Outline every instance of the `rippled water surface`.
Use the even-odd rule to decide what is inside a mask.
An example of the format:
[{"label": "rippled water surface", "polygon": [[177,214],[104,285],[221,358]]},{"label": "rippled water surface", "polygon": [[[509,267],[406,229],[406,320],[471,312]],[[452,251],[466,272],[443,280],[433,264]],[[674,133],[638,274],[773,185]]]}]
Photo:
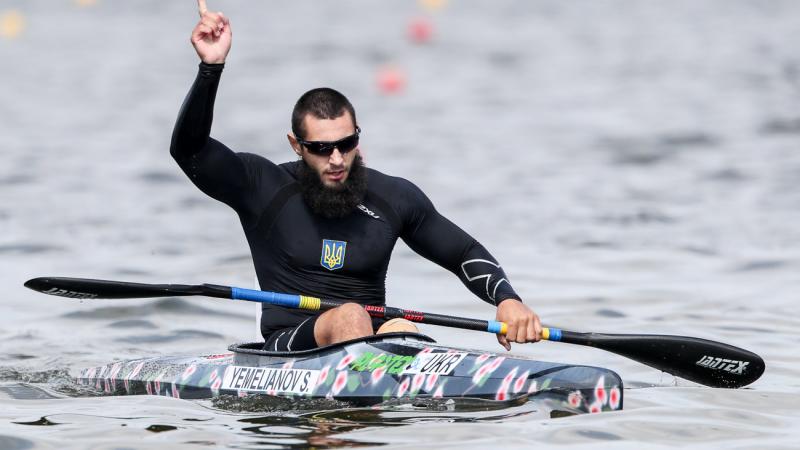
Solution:
[{"label": "rippled water surface", "polygon": [[[552,419],[533,403],[492,411],[439,412],[408,409],[342,409],[336,404],[240,411],[215,404],[154,397],[91,397],[70,382],[79,368],[137,356],[221,352],[232,342],[256,339],[255,306],[208,299],[78,301],[45,296],[23,289],[22,282],[35,276],[56,275],[148,282],[211,283],[251,287],[255,276],[236,215],[193,188],[168,155],[169,137],[178,108],[195,75],[197,59],[187,39],[196,19],[195,1],[3,0],[0,4],[0,260],[0,448],[250,448],[371,446],[472,448],[549,446],[635,448],[678,445],[699,448],[796,448],[800,395],[798,296],[800,292],[800,59],[795,41],[800,32],[800,4],[793,1],[686,1],[668,2],[452,1],[435,10],[431,1],[245,2],[209,0],[231,18],[235,39],[218,97],[213,135],[236,150],[256,152],[279,162],[292,159],[285,137],[294,100],[307,89],[325,84],[344,91],[357,107],[368,165],[412,180],[426,191],[440,211],[474,235],[503,263],[516,288],[548,324],[587,331],[694,335],[746,347],[765,357],[767,373],[749,388],[734,391],[703,388],[603,351],[553,343],[513,347],[513,352],[542,359],[610,367],[626,380],[624,412]],[[492,308],[473,298],[452,275],[418,257],[400,243],[389,268],[388,295],[393,306],[491,319]],[[493,336],[426,326],[423,330],[442,343],[499,351]],[[406,88],[395,96],[380,93],[375,77],[386,66],[402,72]],[[419,16],[434,24],[432,41],[415,45],[406,36],[408,25]],[[26,384],[24,399],[11,399],[20,382]]]}]

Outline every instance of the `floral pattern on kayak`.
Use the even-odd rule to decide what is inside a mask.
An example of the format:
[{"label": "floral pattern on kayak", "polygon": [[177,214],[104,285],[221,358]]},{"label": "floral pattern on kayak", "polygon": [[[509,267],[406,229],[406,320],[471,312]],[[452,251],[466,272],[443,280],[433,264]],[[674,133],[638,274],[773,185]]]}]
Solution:
[{"label": "floral pattern on kayak", "polygon": [[282,354],[260,350],[261,344],[244,344],[231,346],[232,353],[195,357],[156,357],[119,362],[83,370],[77,378],[78,382],[110,395],[158,395],[186,399],[210,398],[222,395],[246,396],[259,395],[295,398],[328,398],[360,405],[375,405],[386,401],[420,403],[433,399],[464,399],[495,402],[523,401],[529,398],[548,402],[554,408],[576,413],[590,413],[622,409],[623,386],[620,377],[610,369],[539,361],[528,358],[493,354],[440,346],[423,336],[412,334],[391,334],[357,340],[311,351]]}]

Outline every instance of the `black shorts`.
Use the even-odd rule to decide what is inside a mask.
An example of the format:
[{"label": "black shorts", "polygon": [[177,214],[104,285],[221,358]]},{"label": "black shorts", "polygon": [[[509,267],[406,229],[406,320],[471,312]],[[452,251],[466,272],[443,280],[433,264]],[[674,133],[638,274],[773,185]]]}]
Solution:
[{"label": "black shorts", "polygon": [[314,336],[314,327],[319,315],[314,315],[306,319],[296,326],[280,329],[272,333],[266,341],[264,346],[264,350],[271,351],[294,351],[311,349],[318,347],[317,343]]},{"label": "black shorts", "polygon": [[[280,329],[272,333],[266,341],[263,349],[267,351],[277,351],[281,352],[307,350],[319,347],[314,336],[314,329],[316,322],[320,315],[314,315],[304,320],[296,326]],[[373,333],[386,321],[385,319],[372,317]]]}]

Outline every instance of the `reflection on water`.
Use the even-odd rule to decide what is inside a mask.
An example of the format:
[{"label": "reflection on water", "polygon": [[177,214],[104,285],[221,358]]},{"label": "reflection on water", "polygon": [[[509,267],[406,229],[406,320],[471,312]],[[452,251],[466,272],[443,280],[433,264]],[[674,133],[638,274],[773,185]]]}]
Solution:
[{"label": "reflection on water", "polygon": [[[464,411],[445,413],[427,408],[413,407],[409,405],[395,408],[385,407],[328,410],[304,414],[297,416],[269,416],[240,419],[242,423],[255,425],[243,428],[243,430],[267,437],[270,444],[283,444],[290,448],[294,447],[288,441],[298,442],[296,445],[307,445],[328,448],[347,446],[368,446],[381,445],[381,442],[357,441],[339,438],[335,435],[369,428],[406,426],[420,424],[475,423],[484,422],[488,423],[523,418],[535,419],[550,417],[542,414],[530,403],[521,406],[498,408],[488,411],[484,408],[470,413],[467,407],[463,407]],[[561,415],[557,413],[553,417]]]},{"label": "reflection on water", "polygon": [[[785,414],[794,407],[798,395],[786,396],[776,393],[740,390],[723,395],[718,390],[699,388],[662,388],[627,391],[626,396],[633,405],[627,412],[574,416],[546,408],[535,402],[524,402],[500,408],[488,408],[484,405],[447,410],[402,405],[364,408],[350,408],[330,402],[316,402],[317,410],[299,411],[295,408],[243,413],[221,409],[211,401],[190,402],[163,397],[141,396],[90,399],[55,396],[38,386],[22,385],[2,385],[0,395],[8,396],[2,417],[18,416],[10,421],[23,436],[36,436],[35,428],[52,427],[66,436],[84,436],[87,429],[106,430],[125,428],[128,439],[146,439],[147,434],[163,434],[173,444],[192,442],[206,445],[254,448],[332,448],[348,446],[374,446],[392,444],[420,445],[422,439],[450,437],[450,442],[481,446],[480,442],[502,439],[512,448],[533,438],[553,443],[588,443],[597,444],[634,439],[643,433],[676,443],[711,442],[731,436],[776,442],[769,430],[779,429],[793,420]],[[764,412],[738,408],[745,400]],[[718,403],[718,408],[709,408],[709,402]]]},{"label": "reflection on water", "polygon": [[58,423],[52,422],[45,417],[43,417],[38,420],[29,422],[12,422],[19,425],[45,426],[50,426],[59,425]]},{"label": "reflection on water", "polygon": [[[162,433],[192,428],[205,422],[212,422],[227,416],[233,421],[227,425],[237,429],[251,448],[305,448],[309,446],[327,448],[383,445],[380,441],[344,438],[339,435],[360,430],[420,425],[460,423],[501,423],[509,421],[536,420],[572,416],[570,412],[549,410],[534,402],[519,401],[501,405],[496,402],[478,401],[461,403],[456,406],[447,401],[425,407],[403,404],[362,408],[350,408],[344,403],[326,400],[302,400],[302,405],[298,405],[298,401],[279,398],[266,399],[257,397],[241,398],[225,396],[210,401],[196,402],[214,409],[215,415],[208,418],[185,417],[176,422],[174,417],[169,423],[153,423],[158,417],[136,417],[136,422],[152,422],[143,426],[143,430],[152,433]],[[71,428],[78,425],[107,424],[111,421],[124,421],[123,427],[135,418],[109,415],[73,414],[57,413],[27,420],[11,421],[15,425]],[[27,384],[7,384],[0,387],[0,394],[15,400],[26,400],[28,405],[35,405],[37,400],[66,399],[44,388]],[[35,410],[58,409],[58,404],[48,401]],[[73,390],[58,389],[72,397],[83,394]],[[251,411],[242,418],[242,411]],[[207,442],[214,446],[218,442]]]},{"label": "reflection on water", "polygon": [[331,421],[318,421],[302,417],[269,416],[255,418],[239,419],[245,426],[242,430],[256,435],[266,445],[279,446],[283,448],[306,448],[310,446],[326,448],[369,446],[381,445],[381,442],[361,442],[338,438],[337,434],[358,430],[368,426],[363,424]]}]

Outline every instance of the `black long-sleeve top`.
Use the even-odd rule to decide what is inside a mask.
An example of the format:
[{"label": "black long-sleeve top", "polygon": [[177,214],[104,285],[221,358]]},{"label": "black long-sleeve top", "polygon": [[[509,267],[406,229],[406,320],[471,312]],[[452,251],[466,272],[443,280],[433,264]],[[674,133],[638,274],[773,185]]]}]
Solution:
[{"label": "black long-sleeve top", "polygon": [[[181,108],[173,133],[170,152],[191,181],[206,194],[228,205],[237,212],[250,247],[260,286],[263,290],[328,298],[370,305],[383,305],[385,301],[385,278],[392,250],[398,237],[402,238],[413,250],[457,275],[472,292],[486,302],[495,305],[508,298],[518,298],[498,263],[481,244],[437,212],[430,200],[412,182],[367,168],[368,187],[364,202],[348,216],[338,219],[329,219],[316,214],[304,203],[297,180],[296,170],[300,161],[277,164],[255,154],[234,152],[210,136],[215,98],[223,66],[201,63],[198,75]],[[265,338],[278,329],[295,325],[314,313],[264,304],[260,330]]]}]

